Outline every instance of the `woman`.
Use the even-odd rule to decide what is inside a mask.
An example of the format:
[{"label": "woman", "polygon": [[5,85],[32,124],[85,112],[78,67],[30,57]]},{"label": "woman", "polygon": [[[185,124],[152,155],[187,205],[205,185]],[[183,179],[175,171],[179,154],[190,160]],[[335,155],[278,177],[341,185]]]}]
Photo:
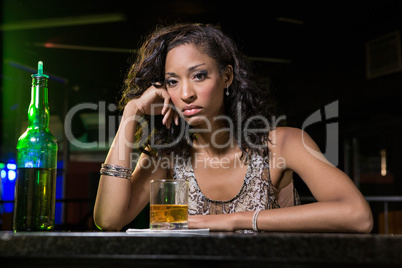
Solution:
[{"label": "woman", "polygon": [[[218,29],[209,25],[183,24],[158,29],[149,36],[139,51],[139,56],[128,73],[122,104],[124,110],[121,124],[102,168],[94,214],[95,223],[101,230],[120,230],[135,218],[149,201],[149,182],[153,179],[169,177],[188,180],[190,185],[189,208],[189,228],[209,228],[213,231],[227,231],[250,230],[259,231],[370,232],[373,224],[371,211],[365,199],[346,174],[327,162],[322,154],[310,154],[312,148],[319,153],[319,148],[311,138],[299,128],[277,127],[269,121],[273,115],[271,98],[267,92],[256,85],[244,59],[231,40]],[[304,181],[318,202],[299,206],[298,193],[293,189],[292,172],[297,173]],[[134,171],[130,170],[134,146],[142,151]]]}]

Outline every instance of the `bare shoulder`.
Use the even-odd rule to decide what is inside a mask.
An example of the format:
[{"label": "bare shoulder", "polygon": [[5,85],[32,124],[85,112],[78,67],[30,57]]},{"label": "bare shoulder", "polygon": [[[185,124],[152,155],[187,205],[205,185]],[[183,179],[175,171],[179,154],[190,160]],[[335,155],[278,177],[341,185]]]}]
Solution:
[{"label": "bare shoulder", "polygon": [[286,160],[286,168],[289,168],[295,171],[298,169],[306,167],[307,163],[316,167],[324,165],[334,167],[332,165],[321,151],[316,142],[312,139],[308,133],[301,129],[289,127],[278,128],[273,134],[272,132],[272,137],[268,147],[270,151]]},{"label": "bare shoulder", "polygon": [[275,149],[277,151],[281,151],[287,147],[292,147],[298,144],[302,144],[304,140],[310,140],[311,138],[306,132],[301,129],[293,127],[279,127],[274,130],[272,130],[269,134],[269,149],[271,150]]},{"label": "bare shoulder", "polygon": [[294,160],[300,162],[300,158],[309,159],[312,157],[322,160],[323,162],[327,162],[321,152],[318,146],[308,133],[301,129],[292,127],[278,127],[277,129],[271,132],[269,137],[270,139],[268,147],[270,151],[278,156],[283,157],[287,159],[287,163],[290,164]]}]

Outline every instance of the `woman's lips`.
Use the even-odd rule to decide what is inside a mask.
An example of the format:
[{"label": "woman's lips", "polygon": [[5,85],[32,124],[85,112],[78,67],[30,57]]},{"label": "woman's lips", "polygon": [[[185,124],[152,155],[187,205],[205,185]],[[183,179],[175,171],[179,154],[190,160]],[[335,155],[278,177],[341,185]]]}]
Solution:
[{"label": "woman's lips", "polygon": [[182,110],[183,114],[186,116],[190,116],[194,115],[198,113],[202,110],[202,107],[194,105],[189,105],[185,106]]}]

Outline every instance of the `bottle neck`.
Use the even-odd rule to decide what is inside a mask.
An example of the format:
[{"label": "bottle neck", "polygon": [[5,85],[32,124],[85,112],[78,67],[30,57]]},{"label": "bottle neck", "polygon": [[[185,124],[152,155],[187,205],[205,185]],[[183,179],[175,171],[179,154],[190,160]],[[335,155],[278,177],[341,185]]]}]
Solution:
[{"label": "bottle neck", "polygon": [[31,101],[28,111],[28,127],[37,129],[38,128],[49,128],[49,118],[48,95],[48,78],[44,76],[36,75],[32,75]]}]

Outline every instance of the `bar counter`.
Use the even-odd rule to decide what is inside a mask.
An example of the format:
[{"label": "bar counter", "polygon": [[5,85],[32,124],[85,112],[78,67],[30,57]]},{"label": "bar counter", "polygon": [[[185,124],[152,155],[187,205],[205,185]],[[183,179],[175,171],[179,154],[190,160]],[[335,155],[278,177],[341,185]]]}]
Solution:
[{"label": "bar counter", "polygon": [[124,232],[23,232],[1,231],[0,236],[0,267],[157,267],[238,267],[369,267],[402,267],[402,235],[354,234],[307,233],[269,233],[247,234],[212,232],[202,235],[180,234],[132,234]]}]

